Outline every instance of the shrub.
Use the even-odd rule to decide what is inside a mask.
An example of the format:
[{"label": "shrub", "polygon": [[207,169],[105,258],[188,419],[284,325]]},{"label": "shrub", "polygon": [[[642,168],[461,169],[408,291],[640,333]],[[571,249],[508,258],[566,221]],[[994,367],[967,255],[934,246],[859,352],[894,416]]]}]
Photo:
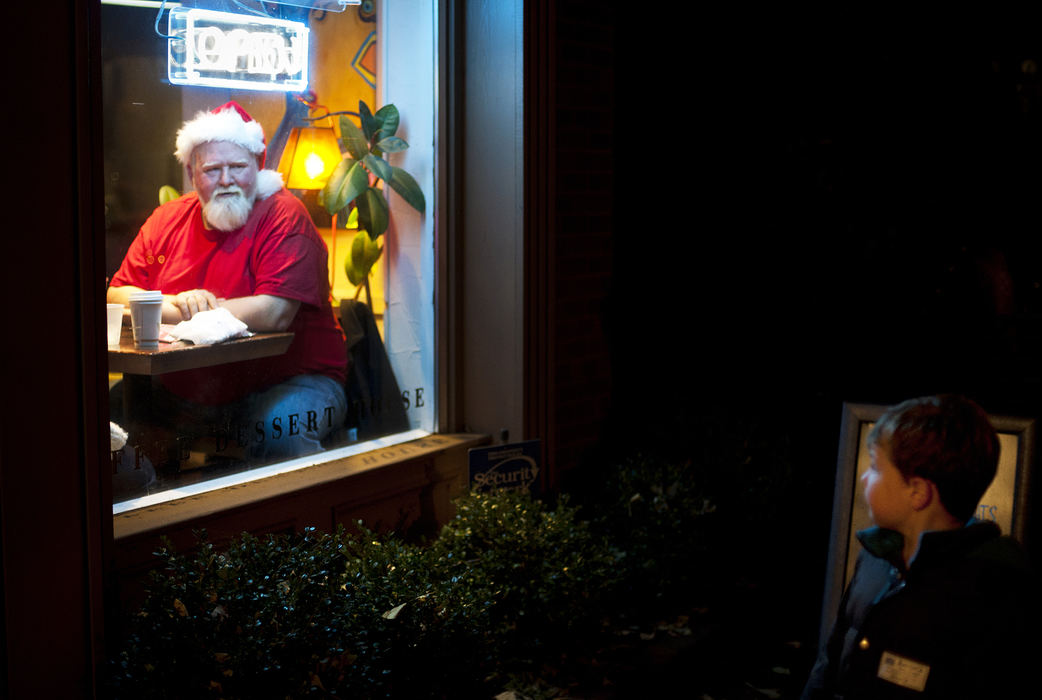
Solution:
[{"label": "shrub", "polygon": [[359,563],[359,553],[369,549],[342,531],[328,535],[311,529],[297,536],[275,535],[260,539],[244,533],[221,552],[201,534],[199,547],[191,554],[179,555],[168,547],[158,552],[164,567],[153,573],[143,607],[133,618],[113,675],[114,693],[120,697],[182,698],[272,698],[322,696],[350,689],[364,690],[354,697],[377,697],[389,695],[389,647],[387,630],[376,610],[384,600],[371,595],[367,575],[357,573],[372,562]]},{"label": "shrub", "polygon": [[499,656],[523,658],[537,650],[556,649],[568,635],[561,633],[583,629],[598,618],[602,591],[613,586],[615,558],[607,542],[596,536],[564,497],[553,509],[524,492],[514,491],[489,496],[473,495],[459,502],[456,514],[430,548],[440,580],[451,582],[466,599],[483,603],[482,617],[492,632],[491,639]]},{"label": "shrub", "polygon": [[634,614],[651,615],[649,608],[675,608],[677,603],[714,595],[748,570],[763,571],[763,557],[783,554],[767,534],[791,526],[793,502],[805,492],[796,478],[791,461],[790,426],[775,414],[735,396],[736,401],[707,398],[688,413],[657,417],[655,435],[641,441],[641,448],[582,469],[572,489],[596,531],[610,541],[619,554],[622,600],[613,608],[640,608]]},{"label": "shrub", "polygon": [[471,494],[457,502],[458,513],[431,545],[423,546],[366,530],[354,536],[341,529],[331,535],[311,529],[297,535],[273,535],[262,539],[244,533],[220,551],[201,534],[197,549],[180,555],[167,546],[157,553],[164,565],[151,576],[144,605],[128,622],[128,634],[112,668],[112,690],[115,697],[142,698],[450,697],[487,696],[489,687],[513,670],[531,668],[595,626],[600,592],[611,586],[613,554],[565,502],[553,509],[523,493]]},{"label": "shrub", "polygon": [[604,470],[598,480],[599,487],[587,500],[586,513],[595,532],[612,544],[618,564],[616,591],[620,598],[615,607],[640,614],[649,614],[677,594],[691,596],[693,587],[707,581],[706,558],[712,546],[712,528],[716,505],[710,498],[694,464],[637,453]]},{"label": "shrub", "polygon": [[614,557],[606,543],[595,538],[576,510],[563,501],[552,509],[526,492],[502,491],[490,494],[473,493],[458,501],[456,515],[424,551],[425,579],[400,597],[394,611],[395,657],[393,674],[395,694],[404,697],[487,697],[515,672],[529,671],[567,651],[571,643],[584,640],[597,630],[602,590],[611,585]]}]

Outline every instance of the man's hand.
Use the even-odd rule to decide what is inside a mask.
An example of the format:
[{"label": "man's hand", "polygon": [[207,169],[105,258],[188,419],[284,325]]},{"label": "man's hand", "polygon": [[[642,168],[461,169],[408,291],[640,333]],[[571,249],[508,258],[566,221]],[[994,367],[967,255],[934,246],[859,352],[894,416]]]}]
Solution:
[{"label": "man's hand", "polygon": [[180,314],[181,320],[189,320],[198,312],[218,308],[218,300],[214,294],[204,289],[195,289],[172,295],[166,296],[165,300],[172,304]]},{"label": "man's hand", "polygon": [[[182,292],[176,295],[168,294],[163,295],[162,323],[175,324],[183,320],[187,320],[200,311],[217,308],[219,302],[213,293],[201,289]],[[112,303],[119,303],[129,306],[129,297],[132,293],[143,290],[136,286],[126,285],[127,286],[109,287],[107,291],[107,302]]]}]

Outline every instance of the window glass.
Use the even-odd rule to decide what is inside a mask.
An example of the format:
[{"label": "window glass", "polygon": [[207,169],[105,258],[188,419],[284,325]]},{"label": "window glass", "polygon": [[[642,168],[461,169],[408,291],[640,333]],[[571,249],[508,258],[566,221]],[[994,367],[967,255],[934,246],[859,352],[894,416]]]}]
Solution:
[{"label": "window glass", "polygon": [[[108,346],[114,497],[118,510],[367,449],[374,440],[402,440],[434,430],[433,204],[434,200],[434,11],[424,2],[342,4],[336,0],[152,2],[102,1],[106,270],[109,302],[122,304],[120,343]],[[337,163],[343,172],[340,201],[359,195],[337,211],[326,182]],[[161,313],[159,339],[148,347],[148,309]],[[323,164],[322,138],[335,148]],[[145,291],[161,292],[161,301],[150,304]]]}]

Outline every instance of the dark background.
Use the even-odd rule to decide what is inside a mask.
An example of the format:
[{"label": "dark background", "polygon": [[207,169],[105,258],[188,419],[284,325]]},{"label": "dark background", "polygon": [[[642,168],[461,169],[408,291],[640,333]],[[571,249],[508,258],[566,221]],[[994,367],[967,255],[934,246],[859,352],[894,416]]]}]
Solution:
[{"label": "dark background", "polygon": [[[712,393],[748,390],[787,402],[775,389],[798,394],[888,400],[926,391],[963,389],[996,410],[1032,410],[1038,375],[1033,358],[1042,298],[1036,195],[1040,187],[1039,40],[1013,19],[989,31],[987,26],[877,28],[826,22],[807,26],[790,17],[769,26],[727,25],[702,45],[695,35],[661,56],[667,66],[642,101],[618,93],[616,201],[627,224],[616,229],[616,301],[652,324],[645,338],[662,337],[669,362],[646,363],[644,371],[663,373],[665,392],[682,405],[693,396],[673,390],[686,384]],[[618,85],[629,84],[633,66],[620,64]],[[624,384],[632,381],[631,365],[616,363]]]},{"label": "dark background", "polygon": [[[612,278],[604,315],[612,358],[612,409],[599,457],[655,448],[689,460],[720,488],[720,499],[747,510],[733,519],[731,575],[752,590],[731,626],[746,650],[787,640],[801,641],[804,652],[792,668],[800,676],[817,635],[843,402],[890,404],[912,396],[942,392],[966,393],[994,414],[1037,417],[1042,409],[1038,358],[1042,349],[1042,281],[1038,195],[1042,188],[1042,31],[1025,15],[998,18],[979,12],[953,17],[721,14],[656,20],[642,50],[634,49],[632,6],[619,6],[614,17]],[[744,472],[708,447],[740,432],[754,437],[760,452]],[[582,50],[563,38],[562,61]]]}]

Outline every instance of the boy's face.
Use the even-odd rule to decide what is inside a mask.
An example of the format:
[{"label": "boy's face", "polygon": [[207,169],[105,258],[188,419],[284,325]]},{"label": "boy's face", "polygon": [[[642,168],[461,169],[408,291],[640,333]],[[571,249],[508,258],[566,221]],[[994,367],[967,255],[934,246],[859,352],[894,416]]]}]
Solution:
[{"label": "boy's face", "polygon": [[876,445],[870,448],[870,466],[862,477],[862,486],[872,522],[879,527],[900,531],[912,512],[912,487],[891,460],[887,449],[882,445]]}]

